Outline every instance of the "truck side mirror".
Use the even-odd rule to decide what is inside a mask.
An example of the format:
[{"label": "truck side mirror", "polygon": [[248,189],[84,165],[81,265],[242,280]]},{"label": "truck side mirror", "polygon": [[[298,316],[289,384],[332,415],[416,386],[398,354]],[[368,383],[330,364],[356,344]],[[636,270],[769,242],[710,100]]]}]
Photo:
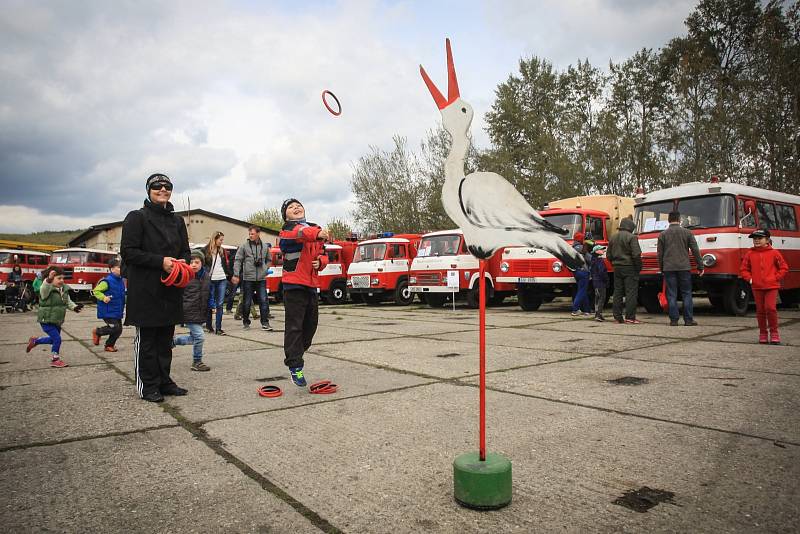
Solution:
[{"label": "truck side mirror", "polygon": [[739,223],[739,228],[743,227],[743,221],[749,217],[755,214],[756,206],[755,202],[752,200],[746,200],[744,203],[744,208],[745,214],[740,218]]}]

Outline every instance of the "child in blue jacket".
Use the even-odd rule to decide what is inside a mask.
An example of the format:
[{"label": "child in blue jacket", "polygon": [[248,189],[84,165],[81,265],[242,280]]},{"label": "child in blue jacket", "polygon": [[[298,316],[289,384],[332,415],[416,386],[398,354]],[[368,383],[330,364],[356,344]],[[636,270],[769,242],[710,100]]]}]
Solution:
[{"label": "child in blue jacket", "polygon": [[125,286],[121,274],[121,262],[117,257],[108,262],[110,273],[99,282],[93,291],[93,296],[98,300],[97,311],[97,317],[105,322],[106,327],[92,329],[92,341],[95,346],[99,345],[102,336],[108,336],[105,345],[105,352],[117,352],[115,345],[122,332],[122,320],[125,308]]}]

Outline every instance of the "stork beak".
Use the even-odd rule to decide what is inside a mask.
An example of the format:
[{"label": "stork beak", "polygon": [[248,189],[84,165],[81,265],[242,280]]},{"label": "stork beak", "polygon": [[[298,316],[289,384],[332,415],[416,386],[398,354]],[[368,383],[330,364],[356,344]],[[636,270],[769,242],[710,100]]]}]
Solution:
[{"label": "stork beak", "polygon": [[460,95],[453,60],[451,46],[449,38],[446,38],[446,44],[448,75],[448,97],[446,100],[427,74],[421,64],[420,67],[420,73],[432,96],[438,108],[441,110],[451,104],[458,99]]}]

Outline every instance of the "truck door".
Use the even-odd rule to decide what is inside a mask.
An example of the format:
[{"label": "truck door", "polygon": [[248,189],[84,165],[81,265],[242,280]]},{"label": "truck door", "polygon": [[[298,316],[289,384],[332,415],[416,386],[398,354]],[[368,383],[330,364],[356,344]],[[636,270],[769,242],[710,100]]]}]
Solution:
[{"label": "truck door", "polygon": [[591,233],[592,239],[597,242],[600,241],[607,241],[606,226],[603,218],[594,216],[586,215],[585,233]]}]

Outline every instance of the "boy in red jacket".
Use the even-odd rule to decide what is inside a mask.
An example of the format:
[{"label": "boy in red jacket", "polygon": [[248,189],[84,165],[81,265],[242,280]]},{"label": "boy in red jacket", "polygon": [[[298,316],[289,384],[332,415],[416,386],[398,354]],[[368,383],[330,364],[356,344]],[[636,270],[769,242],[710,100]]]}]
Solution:
[{"label": "boy in red jacket", "polygon": [[289,368],[293,384],[305,388],[306,382],[303,372],[304,363],[303,355],[310,348],[318,323],[318,272],[326,267],[328,261],[324,248],[324,240],[329,238],[328,232],[317,225],[306,221],[304,207],[297,199],[291,198],[284,201],[281,208],[281,214],[285,223],[279,235],[280,240],[279,245],[283,255],[283,268],[282,281],[285,312],[285,327],[284,340],[285,364]]},{"label": "boy in red jacket", "polygon": [[[788,271],[788,266],[781,253],[770,246],[770,232],[765,229],[759,229],[749,235],[754,245],[747,253],[743,259],[740,269],[740,277],[750,283],[756,304],[756,315],[760,332],[759,337],[759,343],[780,344],[776,303],[777,296],[782,280]],[[769,325],[769,338],[767,331]]]}]

